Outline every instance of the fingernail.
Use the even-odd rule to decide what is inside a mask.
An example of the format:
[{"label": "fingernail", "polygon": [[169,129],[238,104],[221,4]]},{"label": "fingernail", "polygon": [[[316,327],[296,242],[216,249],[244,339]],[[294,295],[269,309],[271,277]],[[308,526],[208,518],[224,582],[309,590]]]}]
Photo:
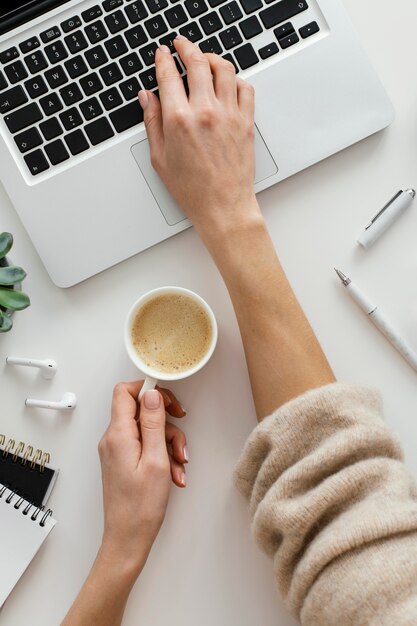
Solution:
[{"label": "fingernail", "polygon": [[186,487],[186,476],[184,472],[183,472],[180,477],[180,481],[183,487]]},{"label": "fingernail", "polygon": [[148,106],[149,100],[146,90],[140,90],[138,95],[139,99],[139,102],[143,110]]},{"label": "fingernail", "polygon": [[188,39],[184,36],[180,34],[178,34],[175,38],[175,39],[180,40],[186,40]]},{"label": "fingernail", "polygon": [[170,50],[168,46],[164,45],[160,45],[159,48],[160,51],[166,54],[170,54]]},{"label": "fingernail", "polygon": [[144,397],[144,404],[147,409],[154,410],[159,408],[160,404],[160,395],[158,391],[156,390],[149,390],[145,392]]},{"label": "fingernail", "polygon": [[184,446],[183,451],[184,458],[187,463],[189,460],[189,454],[187,446]]}]

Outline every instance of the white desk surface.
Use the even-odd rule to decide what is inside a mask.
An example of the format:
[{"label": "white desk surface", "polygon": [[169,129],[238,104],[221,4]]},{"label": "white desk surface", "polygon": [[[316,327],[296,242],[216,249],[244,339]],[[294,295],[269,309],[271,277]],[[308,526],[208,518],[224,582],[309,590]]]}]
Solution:
[{"label": "white desk surface", "polygon": [[[34,370],[2,368],[0,431],[49,450],[62,471],[50,501],[58,524],[0,614],[0,623],[9,626],[57,626],[84,580],[99,545],[102,530],[101,485],[97,443],[108,422],[112,387],[116,381],[138,377],[123,348],[122,327],[128,307],[138,295],[159,285],[178,284],[199,292],[212,306],[219,322],[220,336],[217,351],[208,366],[194,378],[172,385],[189,412],[182,423],[189,439],[190,459],[187,490],[173,492],[166,520],[146,568],[131,595],[125,617],[124,626],[214,626],[289,626],[293,624],[275,590],[270,561],[251,543],[246,504],[233,487],[231,473],[240,450],[255,421],[243,351],[233,311],[221,278],[192,229],[69,290],[60,290],[51,283],[5,192],[0,188],[1,229],[15,233],[14,259],[29,271],[24,286],[32,298],[32,307],[16,316],[13,332],[0,338],[0,363],[10,354],[55,358],[60,368],[52,383],[41,379]],[[344,294],[332,269],[335,265],[350,273],[386,311],[409,340],[417,347],[417,205],[410,209],[383,239],[367,254],[355,247],[355,235],[397,189],[417,186],[417,88],[412,61],[417,54],[414,24],[417,14],[414,0],[404,0],[394,13],[389,2],[346,0],[347,7],[370,57],[394,103],[398,118],[387,130],[260,194],[259,199],[279,256],[339,379],[376,385],[383,393],[388,421],[403,443],[409,468],[417,474],[415,443],[417,435],[417,376]],[[66,414],[24,409],[25,396],[59,398],[65,390],[77,392],[79,408]]]}]

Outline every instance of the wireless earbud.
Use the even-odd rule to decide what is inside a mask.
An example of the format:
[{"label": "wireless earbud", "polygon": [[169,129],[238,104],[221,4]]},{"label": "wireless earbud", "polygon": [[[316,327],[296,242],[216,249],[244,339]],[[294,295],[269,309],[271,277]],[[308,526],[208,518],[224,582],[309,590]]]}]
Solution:
[{"label": "wireless earbud", "polygon": [[25,366],[39,368],[43,377],[46,379],[51,379],[54,377],[57,370],[57,365],[55,361],[51,359],[31,359],[10,357],[6,357],[6,363],[12,365]]},{"label": "wireless earbud", "polygon": [[33,407],[49,409],[58,410],[71,410],[75,408],[77,401],[76,395],[71,392],[66,392],[63,396],[61,401],[56,402],[32,399],[26,399],[25,404],[29,407]]}]

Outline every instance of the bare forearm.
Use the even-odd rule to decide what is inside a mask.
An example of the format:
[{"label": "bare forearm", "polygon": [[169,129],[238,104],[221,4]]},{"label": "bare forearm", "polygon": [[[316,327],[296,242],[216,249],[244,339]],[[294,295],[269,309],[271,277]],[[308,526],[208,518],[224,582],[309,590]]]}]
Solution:
[{"label": "bare forearm", "polygon": [[294,294],[276,255],[273,245],[257,206],[245,222],[236,222],[234,227],[207,230],[208,234],[201,234],[221,273],[228,289],[237,316],[245,351],[257,415],[260,420],[288,400],[308,390],[334,381],[334,376],[320,345]]}]

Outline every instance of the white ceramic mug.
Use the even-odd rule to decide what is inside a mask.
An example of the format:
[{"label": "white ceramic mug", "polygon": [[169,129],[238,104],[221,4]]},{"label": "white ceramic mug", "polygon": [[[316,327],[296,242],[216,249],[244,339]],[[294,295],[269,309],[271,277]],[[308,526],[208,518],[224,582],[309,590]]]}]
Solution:
[{"label": "white ceramic mug", "polygon": [[[169,286],[155,289],[146,293],[137,300],[132,306],[127,316],[125,327],[125,344],[127,352],[132,361],[145,375],[145,381],[139,395],[139,400],[147,390],[154,389],[159,380],[166,381],[174,381],[186,378],[196,373],[208,362],[212,355],[216,346],[218,334],[217,323],[214,314],[212,310],[205,300],[195,293],[187,289],[178,287]],[[209,349],[202,359],[192,368],[176,373],[172,373],[160,372],[146,365],[139,355],[132,342],[132,326],[138,312],[147,302],[156,297],[165,294],[178,294],[187,296],[195,301],[204,309],[208,316],[211,323],[212,337]]]}]

